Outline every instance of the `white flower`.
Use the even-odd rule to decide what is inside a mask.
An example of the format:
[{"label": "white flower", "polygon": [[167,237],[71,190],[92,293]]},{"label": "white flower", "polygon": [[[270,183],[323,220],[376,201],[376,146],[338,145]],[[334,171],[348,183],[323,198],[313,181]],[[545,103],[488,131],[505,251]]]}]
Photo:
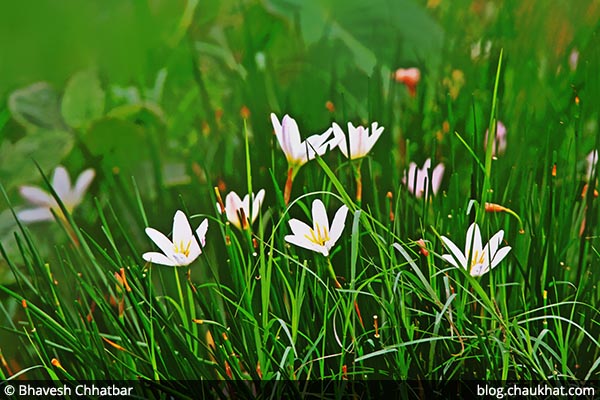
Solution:
[{"label": "white flower", "polygon": [[[186,266],[193,262],[202,252],[197,240],[193,233],[187,217],[182,211],[178,210],[174,216],[173,227],[173,241],[170,240],[162,233],[153,228],[147,227],[145,231],[152,241],[161,249],[163,253],[153,252],[147,252],[143,254],[144,260],[157,264],[172,266]],[[208,219],[204,219],[196,231],[198,237],[202,246],[205,247],[205,238],[208,227]]]},{"label": "white flower", "polygon": [[[418,169],[416,163],[412,162],[409,165],[408,173],[405,172],[402,182],[407,186],[408,190],[418,198],[421,198],[426,192],[429,186],[429,170],[431,167],[431,159],[427,159],[423,165],[423,168]],[[441,162],[433,170],[431,174],[431,185],[434,195],[438,193],[442,180],[445,167]]]},{"label": "white flower", "polygon": [[[507,130],[505,126],[501,121],[497,121],[497,125],[496,129],[495,140],[492,144],[492,152],[493,156],[501,155],[505,153],[507,145]],[[484,142],[484,146],[487,150],[488,137],[489,133],[489,128],[485,134]]]},{"label": "white flower", "polygon": [[322,134],[316,134],[309,137],[303,142],[301,139],[298,126],[295,120],[286,114],[280,122],[275,114],[271,112],[271,119],[275,132],[277,138],[282,149],[286,156],[289,166],[298,168],[308,161],[315,158],[317,153],[321,157],[328,149],[336,146],[340,139],[335,137],[328,141],[333,131],[332,127]]},{"label": "white flower", "polygon": [[586,158],[587,165],[586,180],[588,181],[592,178],[592,174],[597,167],[598,155],[598,150],[592,150],[588,155]]},{"label": "white flower", "polygon": [[503,230],[498,231],[489,241],[485,246],[482,246],[482,242],[480,230],[477,224],[473,223],[469,228],[466,235],[466,242],[464,254],[451,240],[444,236],[441,237],[442,242],[452,254],[443,254],[442,258],[457,268],[461,267],[469,271],[470,275],[474,277],[480,277],[498,265],[504,259],[511,249],[511,247],[507,246],[500,248],[504,234]]},{"label": "white flower", "polygon": [[351,122],[348,122],[348,135],[349,147],[348,145],[345,134],[340,126],[334,122],[333,127],[334,136],[340,139],[338,146],[345,157],[354,160],[366,156],[375,144],[381,135],[385,127],[378,127],[378,122],[373,122],[371,125],[371,132],[369,132],[369,128],[365,128],[362,126],[355,127]]},{"label": "white flower", "polygon": [[[233,190],[225,198],[225,211],[228,221],[241,230],[246,229],[256,220],[265,195],[265,190],[261,189],[256,196],[252,192],[252,210],[250,210],[250,197],[247,193],[242,200]],[[217,207],[220,211],[220,206],[218,202]]]},{"label": "white flower", "polygon": [[328,256],[329,252],[341,235],[345,225],[345,221],[348,211],[348,207],[344,205],[339,208],[334,217],[331,227],[329,225],[327,213],[324,205],[320,199],[313,200],[312,209],[313,226],[312,228],[307,224],[297,219],[290,219],[289,224],[293,234],[285,236],[285,240],[290,243],[313,251],[322,253],[324,256]]},{"label": "white flower", "polygon": [[[61,200],[68,212],[72,212],[75,207],[81,203],[85,193],[95,176],[95,171],[92,169],[88,169],[82,172],[78,177],[74,187],[71,186],[69,174],[63,166],[59,166],[55,168],[52,180],[52,186],[57,195]],[[37,207],[25,209],[18,212],[17,216],[20,221],[27,223],[41,221],[50,221],[54,219],[51,209],[58,216],[64,219],[64,216],[55,198],[44,190],[38,187],[32,186],[21,186],[19,190],[22,197]]]},{"label": "white flower", "polygon": [[575,47],[571,52],[569,56],[569,60],[568,61],[571,71],[575,71],[577,68],[580,53],[579,52]]}]

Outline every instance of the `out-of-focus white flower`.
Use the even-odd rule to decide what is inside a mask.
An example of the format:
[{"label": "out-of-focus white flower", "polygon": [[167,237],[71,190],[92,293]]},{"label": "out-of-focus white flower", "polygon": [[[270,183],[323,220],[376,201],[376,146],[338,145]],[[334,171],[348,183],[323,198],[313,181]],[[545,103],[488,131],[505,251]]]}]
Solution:
[{"label": "out-of-focus white flower", "polygon": [[443,254],[442,258],[457,268],[463,268],[469,271],[470,275],[474,277],[480,277],[495,267],[504,259],[511,249],[510,245],[500,248],[504,234],[503,230],[498,231],[489,241],[485,246],[482,246],[482,240],[480,230],[477,224],[473,223],[467,230],[466,239],[466,243],[464,253],[449,239],[445,236],[441,236],[442,241],[445,246],[452,254]]},{"label": "out-of-focus white flower", "polygon": [[598,150],[595,149],[590,152],[586,158],[587,166],[586,179],[589,181],[592,177],[593,172],[594,172],[597,167],[598,157]]},{"label": "out-of-focus white flower", "polygon": [[420,80],[421,76],[420,70],[417,67],[407,68],[408,69],[401,68],[397,69],[394,74],[394,78],[397,82],[402,83],[406,86],[408,90],[411,97],[416,97],[416,88]]},{"label": "out-of-focus white flower", "polygon": [[571,70],[571,71],[575,71],[577,69],[579,58],[580,53],[579,52],[577,49],[573,49],[570,54],[569,57],[569,66]]},{"label": "out-of-focus white flower", "polygon": [[[497,121],[495,141],[492,145],[492,154],[495,156],[504,154],[506,150],[507,144],[507,131],[505,125],[501,121]],[[484,145],[487,150],[489,130],[486,130],[484,141]]]},{"label": "out-of-focus white flower", "polygon": [[[57,166],[54,171],[52,181],[52,187],[69,213],[82,202],[84,195],[95,176],[95,171],[92,169],[88,169],[82,172],[78,177],[74,187],[71,186],[71,181],[68,171],[62,166]],[[27,223],[41,221],[50,221],[54,219],[52,211],[63,220],[65,218],[55,198],[44,190],[35,186],[21,186],[19,190],[21,196],[36,207],[22,210],[17,212],[17,216],[20,221]]]},{"label": "out-of-focus white flower", "polygon": [[324,204],[321,200],[317,199],[312,202],[312,211],[313,227],[297,219],[290,219],[289,224],[293,234],[285,236],[286,241],[297,246],[320,253],[327,257],[329,252],[341,235],[345,225],[345,221],[348,211],[348,207],[344,205],[339,208],[335,215],[330,227],[327,214]]},{"label": "out-of-focus white flower", "polygon": [[[197,240],[193,233],[189,222],[186,216],[182,211],[178,210],[174,217],[173,226],[172,241],[167,238],[164,234],[153,228],[148,227],[144,230],[149,237],[160,249],[164,253],[152,252],[147,252],[143,254],[144,260],[157,264],[172,266],[186,266],[193,262],[202,252]],[[202,246],[205,247],[205,239],[208,227],[208,219],[204,219],[197,229],[196,232]]]},{"label": "out-of-focus white flower", "polygon": [[482,43],[481,39],[475,43],[471,45],[471,59],[474,60],[481,58],[488,58],[490,54],[492,43],[489,39]]},{"label": "out-of-focus white flower", "polygon": [[[416,163],[412,162],[409,165],[408,173],[405,171],[402,182],[406,185],[408,189],[415,197],[420,198],[427,193],[430,178],[429,171],[431,167],[431,159],[428,158],[423,165],[423,168],[418,169]],[[442,181],[445,168],[441,162],[433,170],[431,174],[431,185],[434,196],[438,192]]]},{"label": "out-of-focus white flower", "polygon": [[[233,190],[225,197],[225,211],[228,221],[239,229],[242,230],[249,228],[251,224],[255,221],[258,216],[265,194],[265,190],[261,189],[256,196],[252,193],[252,211],[250,208],[250,197],[247,193],[242,200]],[[220,209],[219,203],[217,203],[217,208]]]},{"label": "out-of-focus white flower", "polygon": [[327,150],[336,146],[341,138],[337,137],[330,138],[333,132],[333,128],[330,128],[322,134],[315,134],[302,141],[296,121],[286,114],[280,123],[276,115],[272,112],[271,119],[279,144],[286,156],[290,168],[297,169],[308,161],[315,158],[317,153],[321,157]]},{"label": "out-of-focus white flower", "polygon": [[264,52],[257,52],[255,55],[255,62],[258,69],[262,71],[265,69],[266,63],[266,57]]},{"label": "out-of-focus white flower", "polygon": [[338,124],[334,122],[333,127],[334,137],[340,138],[338,146],[340,150],[346,158],[357,159],[366,156],[375,144],[383,132],[384,127],[378,127],[378,122],[373,122],[371,125],[371,132],[369,129],[362,126],[355,127],[351,122],[348,122],[348,140],[346,139],[346,135]]}]

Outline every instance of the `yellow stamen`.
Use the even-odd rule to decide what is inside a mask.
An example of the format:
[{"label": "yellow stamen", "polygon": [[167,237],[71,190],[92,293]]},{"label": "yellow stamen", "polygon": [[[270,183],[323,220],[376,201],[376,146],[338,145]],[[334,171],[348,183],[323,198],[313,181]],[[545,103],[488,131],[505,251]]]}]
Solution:
[{"label": "yellow stamen", "polygon": [[480,255],[478,250],[476,250],[472,259],[471,266],[471,271],[476,265],[480,265],[484,263],[485,257],[485,251],[482,251]]},{"label": "yellow stamen", "polygon": [[191,242],[191,240],[186,243],[185,245],[183,241],[180,241],[179,245],[176,244],[178,243],[174,243],[174,252],[182,254],[186,257],[188,257],[190,252]]},{"label": "yellow stamen", "polygon": [[310,229],[310,235],[304,235],[307,239],[316,244],[320,246],[324,246],[326,242],[330,241],[329,235],[328,228],[324,226],[322,227],[317,223],[315,223],[316,233],[314,229]]}]

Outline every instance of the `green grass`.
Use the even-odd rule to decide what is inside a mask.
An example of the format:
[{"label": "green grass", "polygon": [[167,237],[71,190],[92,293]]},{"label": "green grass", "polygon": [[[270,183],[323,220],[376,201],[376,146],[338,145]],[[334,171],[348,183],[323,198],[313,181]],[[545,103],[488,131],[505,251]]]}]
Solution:
[{"label": "green grass", "polygon": [[[80,75],[68,63],[51,71],[28,71],[28,82],[15,79],[0,110],[0,154],[27,159],[27,165],[0,160],[0,177],[4,198],[0,225],[3,278],[0,307],[1,343],[0,347],[2,379],[144,379],[183,394],[186,389],[172,381],[207,379],[219,394],[218,380],[396,379],[433,380],[599,380],[600,369],[598,199],[583,185],[595,186],[597,176],[585,178],[585,156],[600,145],[596,99],[600,91],[598,45],[599,12],[592,1],[539,9],[534,1],[508,1],[482,9],[479,1],[441,2],[437,8],[407,0],[396,6],[381,2],[367,10],[358,2],[298,3],[291,7],[277,1],[222,2],[220,6],[192,2],[164,21],[168,34],[146,53],[148,65],[118,72],[103,59]],[[288,167],[269,122],[269,113],[294,116],[304,137],[325,131],[332,124],[379,122],[386,130],[369,155],[359,164],[348,162],[337,149],[302,166],[295,177],[289,206],[283,200]],[[25,226],[13,214],[22,204],[17,187],[34,182],[51,190],[47,177],[60,162],[73,173],[92,166],[97,176],[82,204],[64,220]],[[168,234],[177,209],[186,212],[194,229],[206,217],[210,225],[203,254],[188,267],[168,267],[144,262],[141,255],[154,247],[143,231],[148,225]],[[287,244],[290,217],[312,223],[310,208],[314,198],[325,202],[330,220],[343,203],[350,209],[342,235],[329,258],[342,288],[334,288],[325,256]],[[497,267],[479,279],[443,261],[442,234],[462,248],[466,230],[474,220],[480,225],[484,242],[502,228],[511,252]],[[248,231],[239,231],[217,211],[215,186],[223,199],[230,190],[267,193],[259,218]],[[428,157],[447,166],[438,195],[416,199],[401,182],[410,160],[421,166]],[[423,74],[415,97],[390,77],[395,68],[418,66]],[[508,151],[495,157],[483,144],[486,129],[493,133],[498,120],[508,129]],[[471,45],[479,40],[491,42],[489,53],[471,59]],[[485,202],[500,204],[513,212],[485,212]],[[362,200],[356,201],[357,165],[362,179]],[[580,52],[576,70],[569,67],[569,53]],[[29,87],[37,80],[48,80],[53,86]],[[237,381],[236,389],[248,394],[251,387]],[[43,138],[57,138],[51,152]],[[425,239],[427,254],[422,252],[417,240]]]}]

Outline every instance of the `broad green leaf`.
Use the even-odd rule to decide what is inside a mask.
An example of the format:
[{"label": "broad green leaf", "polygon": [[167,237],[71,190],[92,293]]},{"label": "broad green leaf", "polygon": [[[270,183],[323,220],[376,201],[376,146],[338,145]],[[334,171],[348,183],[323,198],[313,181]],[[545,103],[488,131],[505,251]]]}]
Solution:
[{"label": "broad green leaf", "polygon": [[[292,23],[296,23],[298,18],[303,39],[307,45],[311,45],[324,38],[339,39],[347,46],[352,53],[359,68],[370,74],[376,59],[394,69],[399,66],[390,64],[396,60],[397,51],[401,48],[403,60],[413,62],[425,59],[436,65],[440,60],[443,40],[443,30],[422,6],[410,0],[400,0],[392,2],[381,0],[366,2],[358,0],[326,0],[322,1],[310,0],[306,1],[296,0],[268,0],[271,9],[287,18]],[[382,42],[388,45],[382,46]]]},{"label": "broad green leaf", "polygon": [[71,151],[74,141],[72,135],[64,131],[54,130],[40,130],[35,134],[28,135],[14,143],[4,141],[0,147],[0,177],[1,182],[7,189],[28,182],[32,181],[32,177],[39,177],[39,172],[34,162],[37,162],[43,170],[48,170],[56,166]]},{"label": "broad green leaf", "polygon": [[38,82],[12,92],[8,100],[8,106],[13,118],[22,125],[29,131],[34,131],[38,129],[63,129],[65,126],[60,113],[60,103],[59,94],[48,82]]},{"label": "broad green leaf", "polygon": [[93,154],[102,158],[103,165],[111,167],[127,168],[135,166],[148,157],[147,146],[144,145],[147,141],[143,128],[136,124],[129,121],[111,118],[105,118],[91,126],[87,136],[87,143],[88,147]]},{"label": "broad green leaf", "polygon": [[105,101],[105,93],[96,72],[88,70],[78,72],[72,76],[67,84],[62,101],[61,108],[62,114],[67,124],[75,128],[85,128],[89,126],[91,122],[103,116]]}]

